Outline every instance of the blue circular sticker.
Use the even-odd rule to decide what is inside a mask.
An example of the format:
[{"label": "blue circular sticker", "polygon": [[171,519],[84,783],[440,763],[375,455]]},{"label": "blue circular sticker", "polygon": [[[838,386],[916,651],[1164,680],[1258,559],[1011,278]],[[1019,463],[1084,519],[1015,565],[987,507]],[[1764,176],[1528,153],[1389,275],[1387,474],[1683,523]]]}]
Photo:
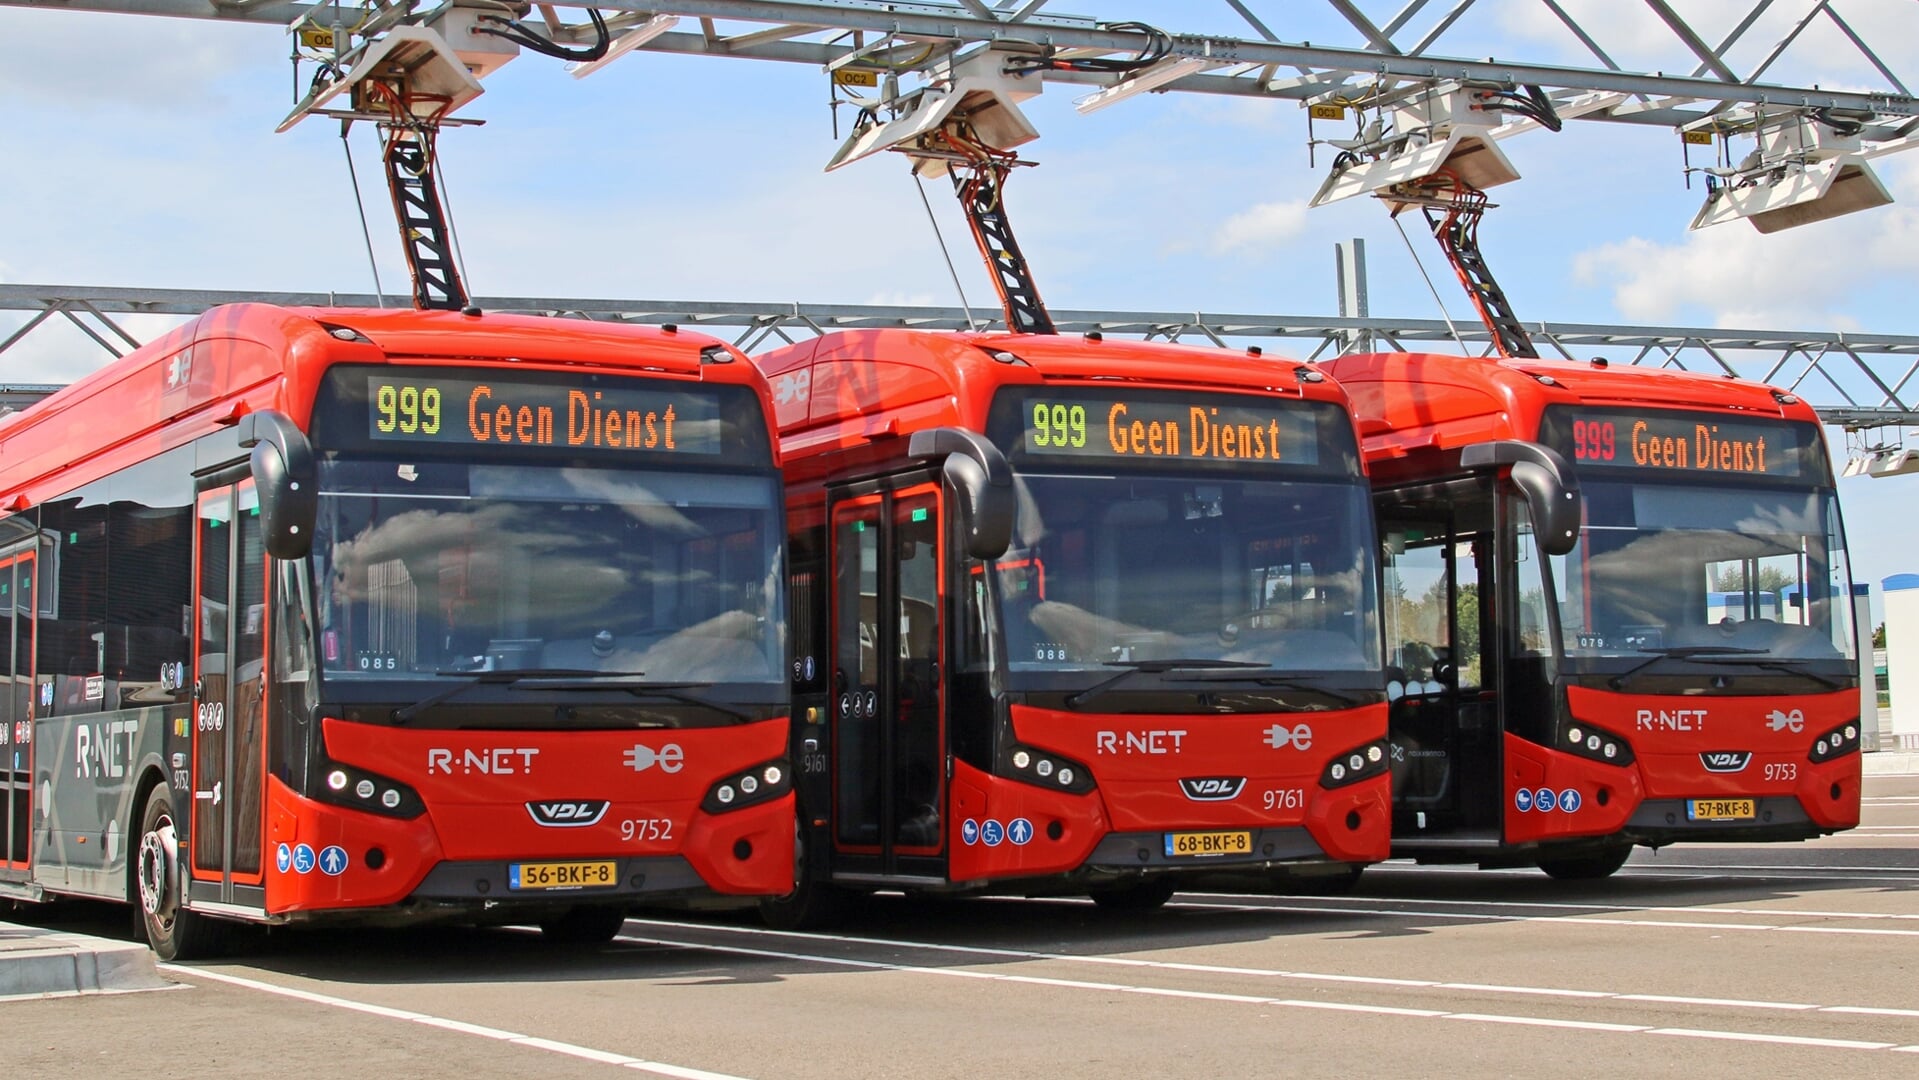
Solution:
[{"label": "blue circular sticker", "polygon": [[313,848],[305,843],[301,843],[294,848],[292,861],[294,871],[302,875],[310,873],[315,867],[316,861],[316,854]]},{"label": "blue circular sticker", "polygon": [[978,822],[974,819],[968,818],[961,823],[961,836],[963,843],[969,846],[976,844],[979,838],[980,829]]},{"label": "blue circular sticker", "polygon": [[1533,806],[1533,797],[1530,789],[1521,788],[1515,793],[1514,800],[1516,809],[1520,812],[1529,812]]},{"label": "blue circular sticker", "polygon": [[1553,812],[1556,808],[1556,795],[1554,789],[1542,787],[1536,791],[1534,796],[1535,804],[1541,812]]},{"label": "blue circular sticker", "polygon": [[1582,804],[1582,797],[1576,789],[1567,789],[1559,794],[1560,808],[1565,812],[1570,813],[1577,812]]},{"label": "blue circular sticker", "polygon": [[318,864],[322,872],[329,876],[338,876],[344,872],[348,864],[348,856],[343,847],[333,845],[320,850],[318,857]]},{"label": "blue circular sticker", "polygon": [[1034,831],[1033,825],[1029,820],[1022,817],[1014,819],[1007,826],[1009,839],[1015,846],[1023,846],[1027,844],[1033,839]]},{"label": "blue circular sticker", "polygon": [[990,819],[981,825],[982,833],[982,840],[987,847],[998,847],[1004,840],[1004,828],[998,820]]},{"label": "blue circular sticker", "polygon": [[278,844],[275,853],[275,863],[277,871],[283,874],[290,869],[293,860],[292,847],[288,844],[283,842]]}]

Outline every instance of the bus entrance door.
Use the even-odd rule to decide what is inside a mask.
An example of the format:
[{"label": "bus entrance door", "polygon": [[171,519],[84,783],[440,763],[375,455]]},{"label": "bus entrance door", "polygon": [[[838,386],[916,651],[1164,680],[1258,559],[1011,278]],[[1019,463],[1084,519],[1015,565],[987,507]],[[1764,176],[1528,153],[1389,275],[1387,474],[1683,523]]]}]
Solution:
[{"label": "bus entrance door", "polygon": [[192,877],[188,895],[195,901],[263,907],[262,875],[264,662],[266,639],[266,563],[256,494],[251,483],[206,489],[198,496],[196,524],[195,659],[191,833]]},{"label": "bus entrance door", "polygon": [[834,577],[831,686],[834,756],[833,827],[836,879],[855,882],[876,877],[944,878],[945,773],[942,673],[940,489],[935,484],[848,498],[835,504],[831,518]]},{"label": "bus entrance door", "polygon": [[36,553],[32,548],[0,559],[0,612],[11,617],[0,625],[0,641],[9,651],[0,661],[0,673],[6,676],[10,688],[0,699],[0,776],[4,776],[4,807],[0,807],[0,820],[4,821],[4,836],[0,838],[0,881],[20,882],[26,880],[30,866],[33,801],[33,662]]},{"label": "bus entrance door", "polygon": [[1492,495],[1483,485],[1468,481],[1410,494],[1384,493],[1378,505],[1383,565],[1395,847],[1414,852],[1423,846],[1496,845],[1500,844],[1501,712],[1495,626],[1497,616]]}]

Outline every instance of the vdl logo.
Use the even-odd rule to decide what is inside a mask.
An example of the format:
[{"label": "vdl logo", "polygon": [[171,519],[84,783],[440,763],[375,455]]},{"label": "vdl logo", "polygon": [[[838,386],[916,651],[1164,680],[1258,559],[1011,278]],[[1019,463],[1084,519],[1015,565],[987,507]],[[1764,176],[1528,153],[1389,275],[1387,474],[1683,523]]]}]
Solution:
[{"label": "vdl logo", "polygon": [[1220,801],[1231,800],[1239,795],[1245,783],[1245,777],[1203,777],[1201,778],[1181,778],[1180,783],[1183,792],[1190,799],[1196,801]]},{"label": "vdl logo", "polygon": [[607,800],[554,800],[550,801],[529,801],[526,806],[534,821],[542,827],[583,827],[597,824],[604,815],[610,804]]},{"label": "vdl logo", "polygon": [[1716,773],[1735,773],[1745,770],[1752,757],[1752,753],[1747,751],[1712,751],[1700,753],[1700,757],[1705,770]]}]

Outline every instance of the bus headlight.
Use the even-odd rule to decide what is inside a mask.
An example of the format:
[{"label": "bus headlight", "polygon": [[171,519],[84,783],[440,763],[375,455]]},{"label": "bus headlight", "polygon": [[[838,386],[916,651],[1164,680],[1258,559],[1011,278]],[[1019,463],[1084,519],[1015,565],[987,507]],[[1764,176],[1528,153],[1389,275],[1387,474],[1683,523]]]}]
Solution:
[{"label": "bus headlight", "polygon": [[786,793],[790,788],[789,779],[790,769],[784,760],[761,763],[721,778],[710,787],[700,806],[706,813],[719,813],[761,804]]}]

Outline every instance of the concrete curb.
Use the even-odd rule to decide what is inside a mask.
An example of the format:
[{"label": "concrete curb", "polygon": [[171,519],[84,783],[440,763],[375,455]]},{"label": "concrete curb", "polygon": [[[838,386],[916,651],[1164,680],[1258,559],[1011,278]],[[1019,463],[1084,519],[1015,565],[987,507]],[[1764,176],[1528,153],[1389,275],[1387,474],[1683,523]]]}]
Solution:
[{"label": "concrete curb", "polygon": [[158,989],[173,985],[158,974],[152,952],[147,946],[0,922],[0,997],[117,992]]},{"label": "concrete curb", "polygon": [[1863,754],[1862,761],[1864,774],[1871,776],[1891,776],[1919,774],[1919,752],[1907,751],[1877,751]]}]

